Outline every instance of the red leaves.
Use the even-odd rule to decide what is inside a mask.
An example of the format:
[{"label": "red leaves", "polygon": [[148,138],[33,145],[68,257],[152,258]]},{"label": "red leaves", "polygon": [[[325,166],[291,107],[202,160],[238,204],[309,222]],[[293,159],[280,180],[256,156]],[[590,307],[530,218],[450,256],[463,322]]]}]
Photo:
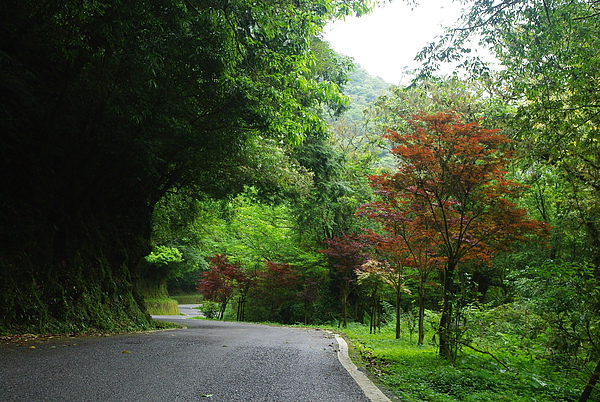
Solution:
[{"label": "red leaves", "polygon": [[285,289],[289,290],[297,288],[301,281],[300,277],[292,268],[289,264],[266,261],[266,270],[260,271],[257,275],[257,286],[266,292],[271,293]]},{"label": "red leaves", "polygon": [[326,254],[330,259],[332,266],[340,271],[347,272],[351,272],[362,265],[368,258],[364,251],[368,245],[368,240],[365,236],[351,235],[346,235],[339,237],[334,237],[325,241],[330,247],[325,250],[320,250],[320,252]]},{"label": "red leaves", "polygon": [[519,209],[511,199],[518,198],[526,187],[504,178],[512,153],[506,146],[510,140],[496,130],[485,129],[477,123],[463,123],[458,115],[450,113],[440,113],[433,115],[416,115],[411,122],[412,131],[408,133],[388,132],[386,137],[395,143],[392,151],[398,159],[398,169],[393,175],[370,176],[371,182],[381,200],[362,207],[360,212],[381,224],[388,236],[386,242],[379,242],[378,248],[391,250],[390,242],[395,242],[396,253],[413,254],[405,261],[416,261],[416,255],[442,257],[447,261],[457,262],[466,259],[489,260],[496,252],[523,238],[527,233],[539,233],[543,225],[527,218],[526,211]]},{"label": "red leaves", "polygon": [[209,270],[203,272],[197,288],[207,300],[223,303],[227,302],[232,296],[236,289],[251,280],[246,273],[243,272],[239,264],[230,263],[225,255],[220,254],[208,258],[210,265]]},{"label": "red leaves", "polygon": [[242,296],[249,294],[255,300],[267,300],[275,305],[299,299],[307,303],[314,301],[318,295],[315,285],[308,278],[304,278],[289,264],[266,261],[263,267],[252,272],[245,271],[239,264],[231,263],[225,255],[217,255],[208,258],[210,265],[209,269],[201,274],[197,289],[201,292],[205,299],[223,304],[227,303],[235,294]]}]

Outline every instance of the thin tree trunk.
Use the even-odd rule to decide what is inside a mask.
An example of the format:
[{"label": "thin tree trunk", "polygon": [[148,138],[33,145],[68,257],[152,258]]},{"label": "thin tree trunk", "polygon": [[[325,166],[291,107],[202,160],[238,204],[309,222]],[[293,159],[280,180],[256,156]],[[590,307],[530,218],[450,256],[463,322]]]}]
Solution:
[{"label": "thin tree trunk", "polygon": [[418,325],[418,345],[423,345],[424,341],[424,332],[425,298],[425,285],[424,281],[421,281],[419,292],[419,302]]},{"label": "thin tree trunk", "polygon": [[396,310],[395,308],[396,314],[396,319],[395,338],[398,339],[400,338],[401,326],[401,295],[401,291],[400,280],[399,282],[396,289]]},{"label": "thin tree trunk", "polygon": [[457,264],[449,262],[445,268],[443,282],[443,300],[442,313],[439,326],[439,355],[443,358],[454,360],[455,348],[452,330],[453,308],[454,296],[454,272]]},{"label": "thin tree trunk", "polygon": [[228,301],[224,301],[226,302],[221,303],[221,306],[219,314],[219,317],[222,321],[224,318],[224,312],[225,312]]},{"label": "thin tree trunk", "polygon": [[342,327],[347,328],[348,308],[349,285],[347,280],[345,280],[344,285],[342,292],[343,315],[342,322]]},{"label": "thin tree trunk", "polygon": [[237,320],[238,321],[244,321],[245,317],[245,308],[246,298],[245,294],[239,297],[238,301]]},{"label": "thin tree trunk", "polygon": [[372,301],[370,315],[371,316],[370,321],[370,333],[372,334],[376,332],[376,330],[378,319],[378,309],[379,301],[378,290],[378,286],[375,286],[375,287],[372,293],[371,299]]},{"label": "thin tree trunk", "polygon": [[599,361],[592,374],[590,378],[579,399],[579,402],[584,402],[588,401],[591,394],[594,389],[597,382],[600,376],[600,361]]}]

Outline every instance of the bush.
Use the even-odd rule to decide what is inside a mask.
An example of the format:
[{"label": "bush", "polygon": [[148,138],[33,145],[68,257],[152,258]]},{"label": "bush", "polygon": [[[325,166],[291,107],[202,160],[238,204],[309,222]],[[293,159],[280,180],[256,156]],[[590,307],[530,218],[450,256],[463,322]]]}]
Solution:
[{"label": "bush", "polygon": [[206,317],[211,319],[216,318],[218,318],[219,313],[221,307],[219,303],[212,301],[204,300],[201,305],[200,309]]}]

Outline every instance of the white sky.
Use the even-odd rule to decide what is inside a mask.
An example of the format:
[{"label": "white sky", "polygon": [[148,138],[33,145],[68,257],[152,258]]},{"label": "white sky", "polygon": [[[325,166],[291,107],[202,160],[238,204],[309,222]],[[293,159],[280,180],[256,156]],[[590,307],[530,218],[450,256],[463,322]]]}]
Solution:
[{"label": "white sky", "polygon": [[461,10],[460,4],[451,0],[421,0],[419,5],[412,9],[402,0],[395,0],[391,3],[387,2],[368,15],[349,18],[343,21],[337,21],[327,26],[325,30],[325,40],[329,41],[335,51],[351,57],[372,75],[381,77],[386,81],[393,84],[408,84],[409,78],[404,71],[417,68],[421,63],[414,61],[415,55],[427,44],[443,33],[443,27],[452,25],[459,17]]}]

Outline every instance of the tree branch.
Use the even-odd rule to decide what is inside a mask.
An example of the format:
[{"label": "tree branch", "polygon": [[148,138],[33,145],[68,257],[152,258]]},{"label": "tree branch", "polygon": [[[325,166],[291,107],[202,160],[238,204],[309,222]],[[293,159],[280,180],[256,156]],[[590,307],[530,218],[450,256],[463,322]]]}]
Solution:
[{"label": "tree branch", "polygon": [[458,341],[458,343],[471,349],[475,351],[483,354],[488,355],[491,357],[509,371],[513,370],[503,362],[497,357],[493,354],[491,352],[479,349],[463,341]]}]

